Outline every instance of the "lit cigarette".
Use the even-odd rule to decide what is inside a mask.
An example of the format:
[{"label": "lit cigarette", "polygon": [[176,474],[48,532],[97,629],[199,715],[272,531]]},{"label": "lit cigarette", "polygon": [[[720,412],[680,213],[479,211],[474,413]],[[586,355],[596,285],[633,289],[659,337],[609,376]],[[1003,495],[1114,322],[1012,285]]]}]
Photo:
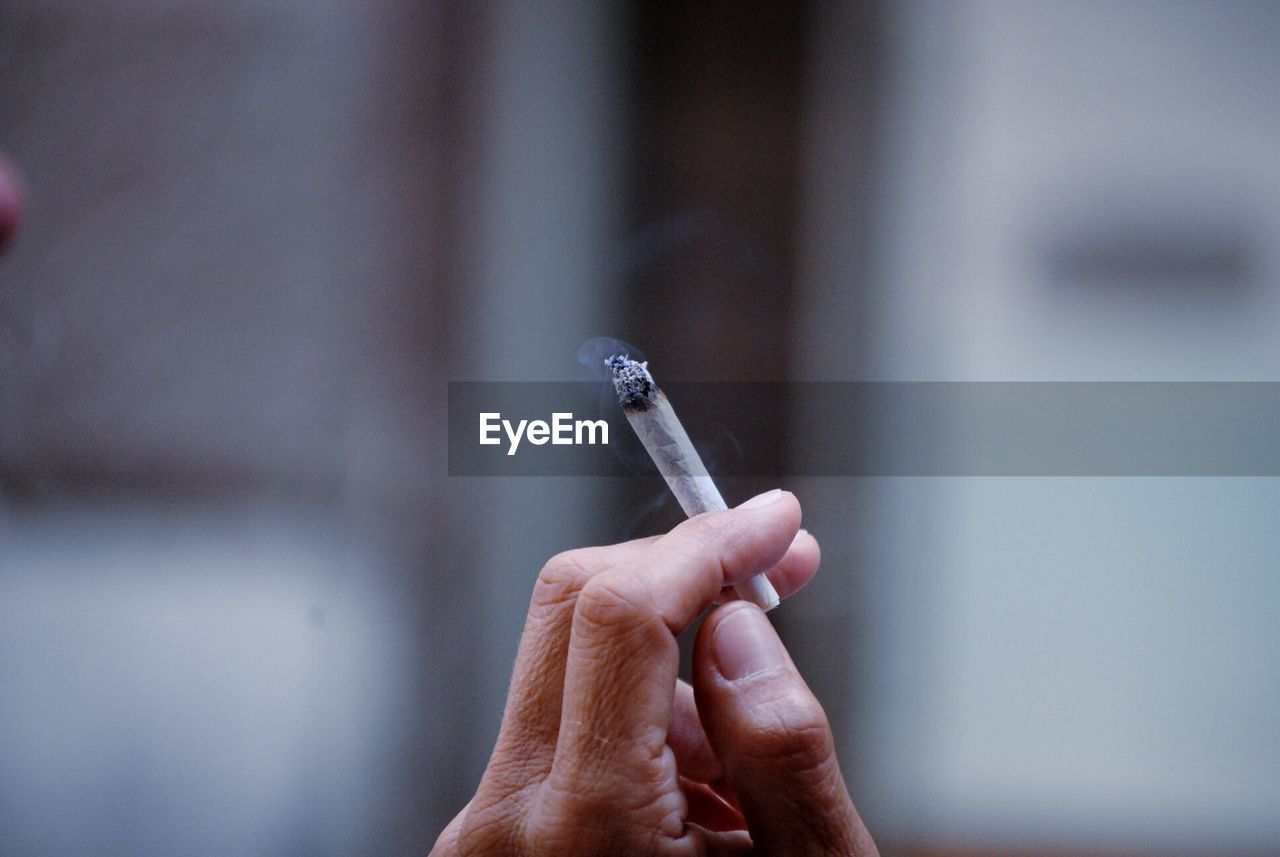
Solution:
[{"label": "lit cigarette", "polygon": [[[604,362],[612,372],[614,386],[624,413],[687,516],[691,517],[705,512],[725,510],[727,506],[665,395],[647,370],[647,364],[633,360],[625,355],[613,355]],[[767,611],[781,603],[778,594],[765,575],[760,574],[734,586],[737,595]]]}]

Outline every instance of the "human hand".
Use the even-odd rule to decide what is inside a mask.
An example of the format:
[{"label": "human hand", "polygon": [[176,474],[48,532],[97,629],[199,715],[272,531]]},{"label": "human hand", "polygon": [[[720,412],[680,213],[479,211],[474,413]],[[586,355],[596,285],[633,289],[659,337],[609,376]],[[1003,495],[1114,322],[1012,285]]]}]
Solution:
[{"label": "human hand", "polygon": [[544,566],[533,594],[500,733],[475,796],[438,838],[433,857],[474,857],[478,855],[877,855],[876,847],[854,809],[841,777],[827,720],[762,611],[746,602],[732,601],[717,608],[702,625],[695,644],[693,688],[678,679],[677,636],[730,585],[767,569],[771,582],[785,598],[815,574],[820,556],[816,540],[799,528],[801,512],[794,495],[775,490],[733,509],[696,516],[664,536],[561,554]]}]

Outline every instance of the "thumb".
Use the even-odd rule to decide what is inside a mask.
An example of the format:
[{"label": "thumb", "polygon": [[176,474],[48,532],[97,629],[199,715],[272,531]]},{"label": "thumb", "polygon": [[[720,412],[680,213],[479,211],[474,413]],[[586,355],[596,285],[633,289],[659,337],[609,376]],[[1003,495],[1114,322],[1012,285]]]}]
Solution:
[{"label": "thumb", "polygon": [[696,640],[694,662],[696,704],[713,750],[723,766],[727,782],[737,796],[758,855],[878,855],[877,849],[853,806],[840,771],[826,714],[796,669],[768,619],[756,606],[737,600],[719,608],[704,622]]}]

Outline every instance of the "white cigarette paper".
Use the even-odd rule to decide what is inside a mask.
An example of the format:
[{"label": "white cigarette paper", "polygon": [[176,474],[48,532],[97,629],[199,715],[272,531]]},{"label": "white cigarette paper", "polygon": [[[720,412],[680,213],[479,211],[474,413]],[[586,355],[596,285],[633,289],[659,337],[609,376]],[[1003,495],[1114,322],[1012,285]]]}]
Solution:
[{"label": "white cigarette paper", "polygon": [[[647,364],[632,360],[624,355],[614,355],[607,360],[624,413],[685,513],[689,518],[705,512],[726,510],[727,506],[665,395],[653,380],[647,369]],[[781,603],[777,592],[763,573],[734,586],[737,595],[767,611]]]}]

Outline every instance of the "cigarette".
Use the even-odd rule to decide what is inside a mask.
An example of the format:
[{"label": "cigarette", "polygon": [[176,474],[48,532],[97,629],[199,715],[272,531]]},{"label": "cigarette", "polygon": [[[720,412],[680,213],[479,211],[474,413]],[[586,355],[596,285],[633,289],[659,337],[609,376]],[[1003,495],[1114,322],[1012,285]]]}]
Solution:
[{"label": "cigarette", "polygon": [[[726,510],[727,506],[666,396],[654,381],[647,368],[647,362],[634,361],[626,355],[613,355],[604,362],[612,373],[614,386],[624,413],[686,515],[690,517],[706,512]],[[767,611],[781,603],[777,592],[764,574],[759,574],[733,587],[737,595]]]}]

